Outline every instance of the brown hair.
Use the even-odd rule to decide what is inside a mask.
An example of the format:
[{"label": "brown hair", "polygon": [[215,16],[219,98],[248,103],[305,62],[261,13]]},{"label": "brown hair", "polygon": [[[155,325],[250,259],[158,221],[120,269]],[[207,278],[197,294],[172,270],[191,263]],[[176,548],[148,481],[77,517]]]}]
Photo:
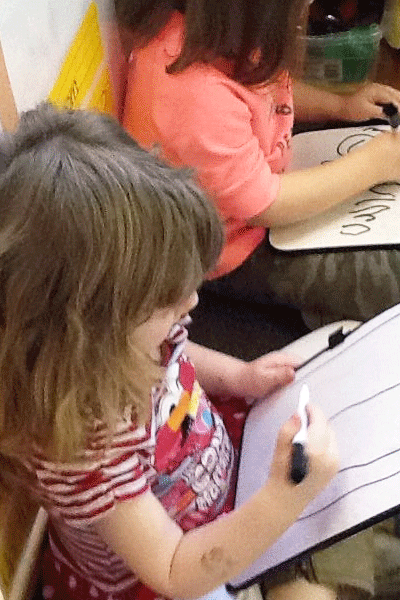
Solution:
[{"label": "brown hair", "polygon": [[[169,68],[170,73],[180,72],[188,66],[196,62],[212,62],[221,57],[232,60],[234,68],[232,78],[245,85],[257,85],[278,77],[283,70],[287,69],[293,73],[297,73],[301,65],[302,53],[301,33],[306,25],[308,2],[303,0],[222,0],[114,0],[116,15],[125,47],[143,46],[156,36],[165,25],[174,10],[181,10],[186,16],[184,44],[180,56]],[[256,53],[257,60],[253,60]]]},{"label": "brown hair", "polygon": [[138,424],[146,420],[149,412],[151,387],[160,376],[160,368],[134,346],[132,331],[157,309],[173,305],[192,293],[215,262],[222,247],[222,228],[215,210],[185,171],[169,168],[143,150],[109,117],[88,112],[57,110],[47,104],[23,115],[19,128],[3,153],[5,168],[0,177],[0,500],[12,498],[10,487],[16,488],[16,466],[37,442],[50,457],[71,458],[82,449],[94,418],[100,419],[111,428],[126,406],[131,407]]},{"label": "brown hair", "polygon": [[112,120],[106,116],[87,112],[60,111],[46,105],[24,115],[13,140],[7,167],[0,180],[0,451],[11,432],[32,434],[41,440],[55,437],[48,430],[63,422],[78,429],[89,407],[97,419],[119,413],[126,403],[136,403],[139,420],[145,416],[149,398],[139,386],[145,376],[134,362],[140,359],[132,347],[132,330],[147,319],[156,309],[173,305],[199,286],[204,275],[216,261],[222,245],[221,225],[214,209],[186,172],[168,167],[143,150]]}]

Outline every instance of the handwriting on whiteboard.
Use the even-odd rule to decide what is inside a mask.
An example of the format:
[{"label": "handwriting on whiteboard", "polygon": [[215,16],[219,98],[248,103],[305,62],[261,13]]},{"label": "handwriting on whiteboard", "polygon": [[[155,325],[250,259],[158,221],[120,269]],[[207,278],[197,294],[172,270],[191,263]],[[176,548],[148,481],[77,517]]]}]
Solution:
[{"label": "handwriting on whiteboard", "polygon": [[[271,243],[275,248],[282,250],[306,250],[336,248],[354,246],[394,245],[400,243],[400,182],[388,182],[375,185],[361,194],[354,196],[325,212],[305,221],[282,227],[271,228],[269,236]],[[306,132],[293,137],[293,157],[290,170],[310,168],[337,160],[358,149],[364,144],[389,129],[386,125]]]},{"label": "handwriting on whiteboard", "polygon": [[[356,236],[361,235],[370,231],[373,224],[379,214],[390,209],[393,204],[397,199],[397,194],[393,192],[393,186],[397,186],[400,193],[400,184],[396,182],[389,184],[379,184],[369,189],[370,196],[356,201],[352,210],[349,210],[348,214],[350,218],[350,222],[343,223],[339,232],[343,235],[349,235]],[[340,141],[337,147],[337,154],[339,157],[344,156],[353,150],[358,148],[370,139],[381,133],[382,129],[377,127],[366,127],[359,132],[348,135]]]},{"label": "handwriting on whiteboard", "polygon": [[398,199],[398,195],[392,191],[395,187],[400,194],[400,183],[394,182],[390,184],[379,184],[369,189],[370,197],[361,199],[355,202],[352,209],[348,211],[349,218],[349,222],[346,222],[341,225],[340,234],[356,236],[361,235],[370,231],[373,223],[382,212],[389,210]]}]

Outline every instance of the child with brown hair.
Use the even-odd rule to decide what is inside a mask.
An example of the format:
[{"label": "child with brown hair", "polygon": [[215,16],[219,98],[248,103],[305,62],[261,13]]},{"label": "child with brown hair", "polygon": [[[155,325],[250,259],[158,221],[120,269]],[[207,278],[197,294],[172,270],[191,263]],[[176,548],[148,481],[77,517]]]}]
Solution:
[{"label": "child with brown hair", "polygon": [[226,242],[208,288],[218,293],[266,304],[273,302],[290,303],[323,322],[345,318],[363,320],[400,301],[400,255],[398,249],[332,252],[293,255],[274,251],[265,236],[269,227],[308,219],[381,182],[400,178],[400,134],[386,132],[340,159],[316,167],[285,173],[290,158],[293,117],[300,121],[358,121],[383,117],[382,103],[391,103],[400,107],[400,92],[389,87],[369,83],[353,94],[339,95],[307,85],[298,78],[302,60],[309,0],[114,0],[117,18],[127,55],[132,51],[123,119],[124,126],[144,148],[158,146],[165,158],[173,164],[192,167],[201,185],[213,199],[225,224]]},{"label": "child with brown hair", "polygon": [[[42,566],[43,600],[119,600],[199,597],[232,578],[264,552],[288,528],[335,474],[338,462],[334,436],[319,408],[310,406],[309,446],[310,470],[302,485],[294,485],[288,478],[292,439],[300,424],[295,415],[281,430],[269,476],[259,491],[240,509],[231,510],[236,471],[236,449],[240,426],[232,438],[222,418],[223,401],[216,410],[205,392],[231,403],[233,398],[262,398],[272,390],[293,381],[295,360],[278,352],[247,363],[188,342],[184,322],[197,301],[196,289],[219,255],[223,234],[216,212],[186,173],[169,168],[144,151],[110,118],[92,113],[63,111],[45,105],[23,115],[18,129],[3,152],[5,167],[0,176],[0,488],[2,542],[15,536],[15,515],[27,492],[49,512],[49,539]],[[304,583],[308,598],[333,598],[321,586]],[[236,421],[244,420],[237,403]]]}]

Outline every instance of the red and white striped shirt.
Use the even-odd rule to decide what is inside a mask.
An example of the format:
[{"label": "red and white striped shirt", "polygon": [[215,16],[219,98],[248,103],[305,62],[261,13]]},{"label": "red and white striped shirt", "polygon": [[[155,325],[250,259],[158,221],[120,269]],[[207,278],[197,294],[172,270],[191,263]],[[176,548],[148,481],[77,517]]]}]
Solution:
[{"label": "red and white striped shirt", "polygon": [[28,466],[35,476],[34,492],[48,511],[54,534],[51,540],[53,556],[105,593],[117,593],[139,585],[137,578],[99,536],[92,525],[118,503],[132,499],[149,489],[157,496],[170,515],[183,529],[187,530],[212,520],[226,509],[226,501],[233,482],[234,462],[234,450],[220,415],[210,403],[195,377],[194,367],[181,350],[188,334],[181,325],[176,325],[169,336],[165,379],[152,393],[152,416],[147,427],[136,427],[128,411],[120,421],[110,442],[106,430],[98,422],[89,446],[85,450],[80,461],[69,463],[49,462],[38,451],[31,459]]}]

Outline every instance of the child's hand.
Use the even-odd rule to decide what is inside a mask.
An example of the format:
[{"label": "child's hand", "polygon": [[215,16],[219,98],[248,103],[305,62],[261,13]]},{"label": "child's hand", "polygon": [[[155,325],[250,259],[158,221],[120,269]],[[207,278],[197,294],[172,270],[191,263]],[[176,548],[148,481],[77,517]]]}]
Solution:
[{"label": "child's hand", "polygon": [[234,391],[235,395],[251,400],[265,397],[277,388],[285,386],[293,381],[295,373],[294,369],[301,363],[297,358],[288,354],[272,352],[268,354],[244,364],[238,375]]},{"label": "child's hand", "polygon": [[322,491],[337,472],[339,467],[339,456],[336,442],[336,438],[323,413],[319,407],[314,405],[308,405],[310,423],[308,430],[308,438],[306,448],[309,464],[309,471],[303,481],[297,485],[293,484],[289,479],[292,451],[292,441],[294,436],[300,428],[300,418],[296,414],[284,424],[279,433],[273,460],[271,465],[268,483],[274,485],[279,489],[291,494],[295,492],[298,500],[304,507],[316,496]]},{"label": "child's hand", "polygon": [[350,95],[343,95],[343,105],[340,114],[340,118],[344,120],[355,121],[359,121],[377,118],[384,118],[381,105],[385,103],[392,103],[400,108],[400,91],[390,87],[376,83],[365,84],[360,90]]}]

